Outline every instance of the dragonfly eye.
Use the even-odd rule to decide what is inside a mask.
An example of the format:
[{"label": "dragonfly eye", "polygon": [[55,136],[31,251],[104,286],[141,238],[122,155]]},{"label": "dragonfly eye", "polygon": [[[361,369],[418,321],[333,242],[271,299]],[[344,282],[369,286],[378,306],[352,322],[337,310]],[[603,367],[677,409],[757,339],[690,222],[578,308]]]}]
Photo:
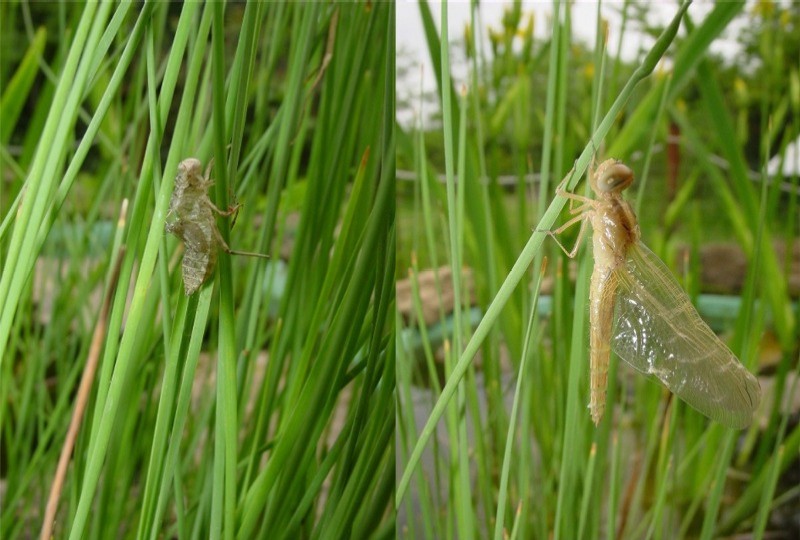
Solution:
[{"label": "dragonfly eye", "polygon": [[621,191],[628,187],[633,182],[634,178],[633,171],[623,163],[610,160],[603,163],[598,169],[596,175],[596,187],[598,191],[604,193]]}]

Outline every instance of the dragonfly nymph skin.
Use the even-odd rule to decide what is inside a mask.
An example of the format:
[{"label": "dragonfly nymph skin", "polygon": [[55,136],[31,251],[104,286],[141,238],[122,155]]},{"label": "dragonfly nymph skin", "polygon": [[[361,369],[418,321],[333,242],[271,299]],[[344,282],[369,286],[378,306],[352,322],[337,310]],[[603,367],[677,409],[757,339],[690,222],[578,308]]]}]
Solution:
[{"label": "dragonfly nymph skin", "polygon": [[[664,263],[641,242],[638,222],[631,206],[620,195],[634,181],[633,170],[620,162],[611,159],[602,163],[589,179],[596,198],[590,199],[570,193],[559,187],[558,194],[581,203],[572,213],[580,213],[550,235],[556,234],[574,224],[592,222],[594,266],[590,284],[590,411],[594,424],[599,424],[605,411],[608,366],[611,350],[636,370],[658,379],[673,393],[706,416],[729,427],[741,429],[749,425],[760,400],[760,387],[757,380],[700,317],[690,300]],[[567,255],[574,256],[582,233],[575,248]]]},{"label": "dragonfly nymph skin", "polygon": [[220,210],[210,199],[207,192],[213,182],[210,178],[210,163],[204,175],[202,171],[202,163],[193,157],[180,162],[165,224],[165,231],[173,234],[184,241],[184,253],[182,265],[182,274],[186,296],[194,294],[212,276],[217,260],[217,249],[221,248],[228,253],[268,258],[266,255],[231,250],[217,229],[214,213],[227,216],[236,211],[238,206],[225,211]]},{"label": "dragonfly nymph skin", "polygon": [[184,241],[184,255],[182,265],[182,274],[186,295],[194,294],[213,273],[217,256],[216,245],[218,233],[212,209],[218,210],[208,197],[207,190],[214,183],[208,179],[208,172],[203,176],[201,162],[193,157],[182,161],[179,165],[168,213],[168,220],[165,224],[165,231],[173,234]]}]

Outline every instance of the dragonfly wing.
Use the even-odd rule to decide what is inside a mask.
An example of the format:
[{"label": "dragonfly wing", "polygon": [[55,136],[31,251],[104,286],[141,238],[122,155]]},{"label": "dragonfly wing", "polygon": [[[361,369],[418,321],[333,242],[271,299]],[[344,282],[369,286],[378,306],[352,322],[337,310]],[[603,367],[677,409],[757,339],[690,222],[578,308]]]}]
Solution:
[{"label": "dragonfly wing", "polygon": [[710,418],[732,428],[741,429],[749,425],[760,400],[760,387],[756,379],[700,317],[690,300],[663,262],[640,242],[629,248],[625,265],[615,272],[618,282],[611,346],[618,356],[640,372],[656,377],[672,392],[691,406]]}]

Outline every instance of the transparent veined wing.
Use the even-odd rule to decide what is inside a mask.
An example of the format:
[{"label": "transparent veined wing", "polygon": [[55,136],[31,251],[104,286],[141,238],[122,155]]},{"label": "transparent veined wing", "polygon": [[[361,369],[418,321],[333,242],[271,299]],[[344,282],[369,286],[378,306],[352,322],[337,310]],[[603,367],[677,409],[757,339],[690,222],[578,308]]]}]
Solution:
[{"label": "transparent veined wing", "polygon": [[689,298],[661,260],[642,244],[630,245],[624,267],[619,267],[611,277],[619,281],[616,291],[614,321],[611,346],[617,355],[638,371],[656,377],[672,392],[691,406],[710,418],[732,428],[741,429],[749,425],[760,400],[760,387],[756,379],[700,317]]}]

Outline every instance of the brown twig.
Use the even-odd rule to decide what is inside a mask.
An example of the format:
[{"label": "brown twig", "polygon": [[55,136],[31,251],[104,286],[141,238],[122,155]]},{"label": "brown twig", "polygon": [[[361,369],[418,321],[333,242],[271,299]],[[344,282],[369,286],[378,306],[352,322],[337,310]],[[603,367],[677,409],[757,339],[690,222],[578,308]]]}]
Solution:
[{"label": "brown twig", "polygon": [[124,245],[119,250],[116,261],[101,309],[100,315],[94,331],[86,365],[76,397],[76,404],[60,457],[48,500],[40,536],[40,540],[51,540],[60,494],[62,490],[67,469],[79,431],[94,379],[100,354],[105,338],[110,307],[120,275],[121,265],[126,249]]}]

